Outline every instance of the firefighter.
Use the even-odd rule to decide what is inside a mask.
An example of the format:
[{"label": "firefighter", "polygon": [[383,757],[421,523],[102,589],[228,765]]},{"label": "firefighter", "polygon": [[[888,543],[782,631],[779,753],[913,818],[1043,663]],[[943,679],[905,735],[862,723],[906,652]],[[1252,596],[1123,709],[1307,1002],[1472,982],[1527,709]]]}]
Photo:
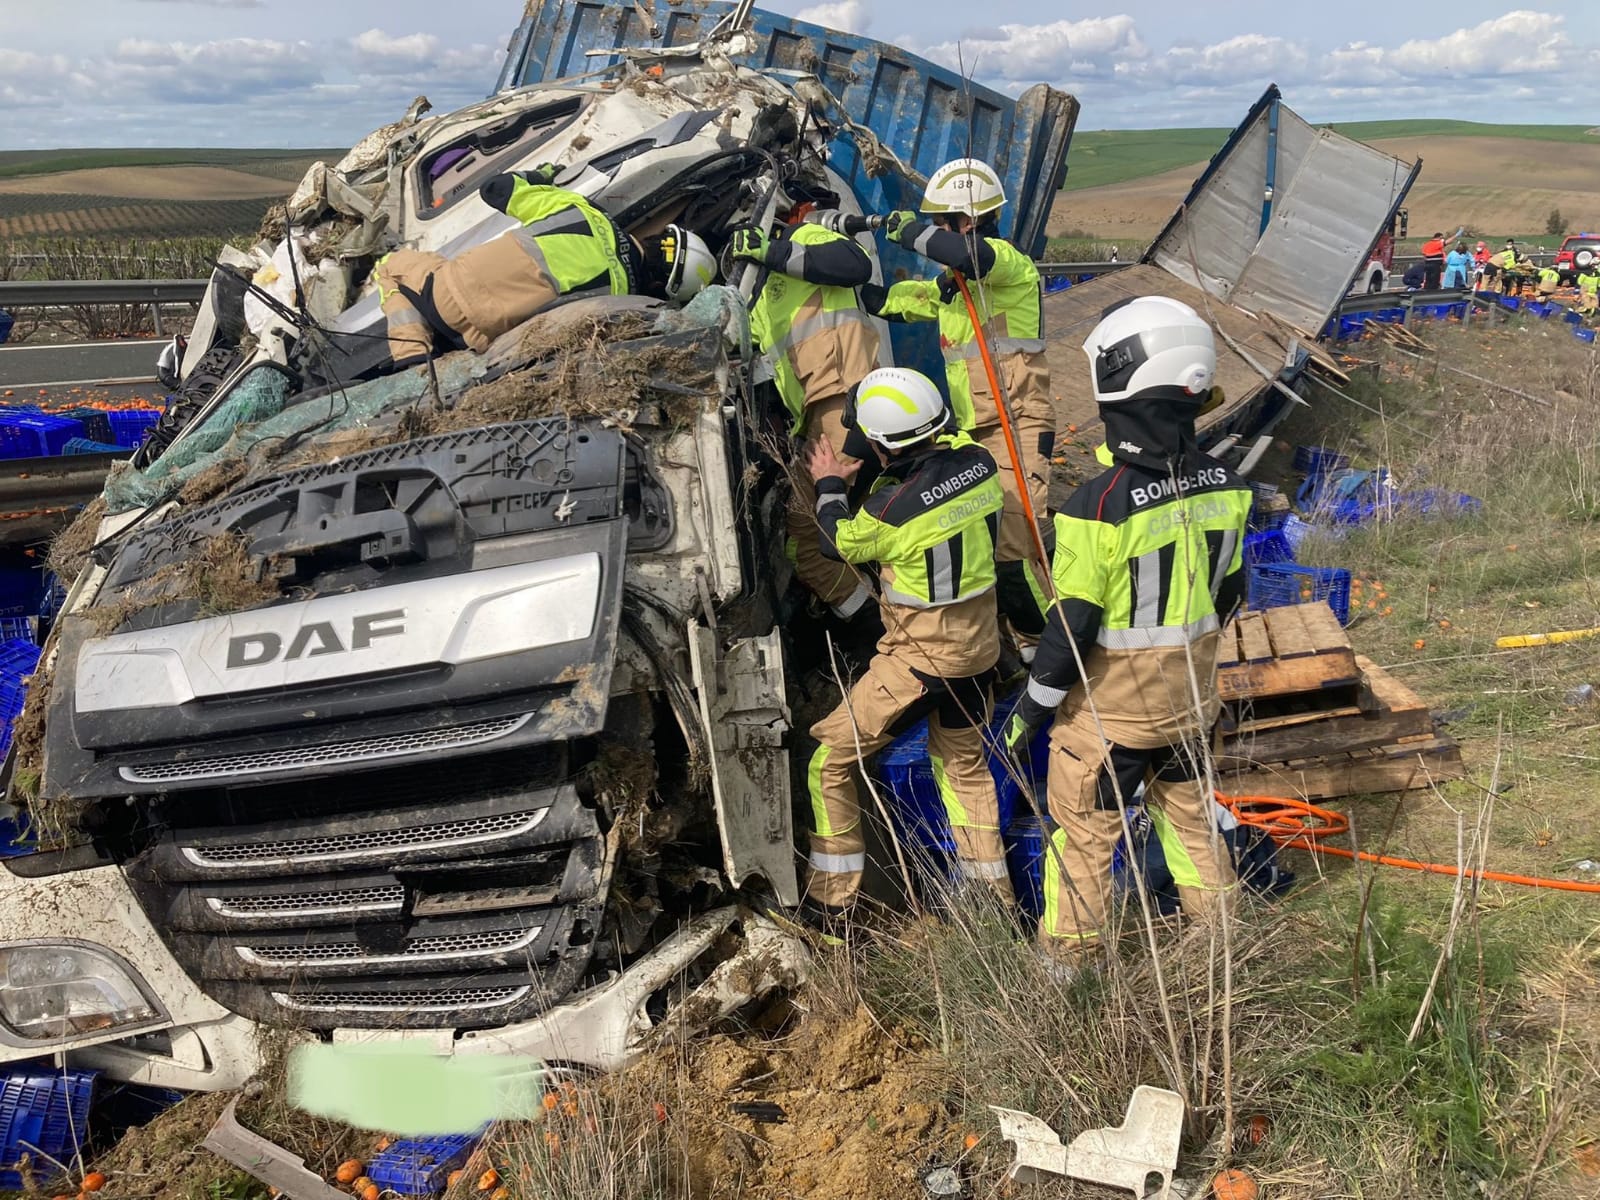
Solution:
[{"label": "firefighter", "polygon": [[924,375],[904,368],[880,368],[864,378],[846,418],[867,440],[884,469],[857,513],[851,514],[846,493],[860,460],[842,460],[827,437],[812,443],[808,464],[817,488],[817,511],[826,551],[851,564],[877,564],[885,632],[867,669],[837,708],[810,729],[818,744],[807,775],[813,818],[807,885],[807,916],[814,921],[838,915],[855,899],[866,860],[855,771],[859,763],[926,716],[930,757],[951,824],[962,878],[982,881],[1009,901],[1012,896],[998,821],[998,801],[983,742],[999,645],[996,609],[994,539],[1004,499],[994,458],[965,432],[947,429],[952,416],[935,384]]},{"label": "firefighter", "polygon": [[1538,289],[1541,298],[1547,300],[1552,299],[1560,287],[1561,279],[1561,272],[1552,266],[1547,265],[1537,269]]},{"label": "firefighter", "polygon": [[[771,379],[786,409],[788,430],[807,444],[826,437],[840,461],[845,461],[846,430],[842,418],[855,385],[883,362],[878,325],[860,309],[854,289],[870,281],[873,261],[855,240],[829,226],[827,215],[814,223],[789,224],[770,237],[754,226],[734,232],[732,256],[762,265],[769,271],[751,309],[751,333],[762,355],[757,377]],[[875,616],[872,595],[853,566],[822,554],[811,476],[802,466],[794,475],[787,526],[797,577],[843,621]]]},{"label": "firefighter", "polygon": [[397,365],[420,359],[440,349],[486,351],[494,339],[561,299],[577,296],[638,293],[683,303],[716,278],[716,260],[700,236],[675,224],[643,243],[619,230],[604,212],[576,193],[552,185],[559,168],[548,163],[527,173],[498,175],[481,186],[480,196],[488,205],[519,220],[522,226],[451,258],[427,251],[397,250],[379,260],[375,272],[388,329],[391,353]]},{"label": "firefighter", "polygon": [[933,173],[920,206],[926,220],[907,210],[890,214],[883,229],[890,240],[946,267],[936,279],[900,282],[887,289],[867,287],[861,293],[868,308],[894,321],[938,321],[945,360],[947,384],[957,426],[983,445],[998,463],[1007,501],[997,548],[999,606],[1016,637],[1024,664],[1031,660],[1047,607],[1045,582],[1027,523],[998,411],[969,311],[955,281],[955,272],[967,278],[1006,397],[1033,511],[1042,522],[1046,514],[1049,466],[1057,430],[1043,343],[1040,276],[1032,260],[998,235],[994,224],[1006,198],[997,174],[986,163],[968,158],[948,163]]},{"label": "firefighter", "polygon": [[1580,313],[1595,314],[1600,307],[1600,261],[1578,271],[1576,280],[1579,293],[1578,298],[1577,309]]},{"label": "firefighter", "polygon": [[1058,828],[1046,859],[1045,910],[1039,937],[1053,961],[1071,966],[1093,959],[1104,927],[1113,851],[1124,830],[1121,812],[1144,783],[1152,821],[1190,915],[1209,915],[1236,877],[1216,830],[1205,780],[1205,744],[1221,709],[1214,684],[1220,625],[1243,597],[1242,549],[1252,494],[1247,483],[1197,448],[1194,421],[1211,389],[1216,361],[1212,332],[1204,320],[1180,301],[1157,296],[1131,299],[1109,309],[1084,344],[1107,437],[1106,472],[1078,489],[1055,519],[1054,581],[1057,601],[1018,708],[1006,728],[1007,747],[1019,755],[1038,729],[1052,721],[1047,807]]}]

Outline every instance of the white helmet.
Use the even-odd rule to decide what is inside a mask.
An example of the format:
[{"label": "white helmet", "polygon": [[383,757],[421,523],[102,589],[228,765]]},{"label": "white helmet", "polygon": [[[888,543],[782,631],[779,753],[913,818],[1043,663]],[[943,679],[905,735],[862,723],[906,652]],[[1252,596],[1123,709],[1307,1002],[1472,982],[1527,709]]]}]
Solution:
[{"label": "white helmet", "polygon": [[889,449],[901,449],[933,436],[946,427],[951,413],[936,385],[925,374],[906,368],[893,367],[874,369],[861,380],[845,422],[855,425],[871,440]]},{"label": "white helmet", "polygon": [[999,210],[1007,201],[997,171],[982,160],[971,158],[960,158],[947,163],[934,172],[930,178],[922,200],[921,211],[928,214],[964,213],[974,218]]},{"label": "white helmet", "polygon": [[1089,359],[1095,398],[1100,405],[1127,401],[1152,388],[1178,388],[1197,398],[1210,392],[1216,371],[1216,355],[1212,329],[1192,308],[1182,302],[1162,296],[1136,297],[1107,309],[1082,346]]},{"label": "white helmet", "polygon": [[667,269],[666,298],[675,303],[687,303],[705,287],[715,282],[718,274],[718,264],[707,243],[697,234],[677,224],[671,224],[663,233],[661,243],[663,258]]}]

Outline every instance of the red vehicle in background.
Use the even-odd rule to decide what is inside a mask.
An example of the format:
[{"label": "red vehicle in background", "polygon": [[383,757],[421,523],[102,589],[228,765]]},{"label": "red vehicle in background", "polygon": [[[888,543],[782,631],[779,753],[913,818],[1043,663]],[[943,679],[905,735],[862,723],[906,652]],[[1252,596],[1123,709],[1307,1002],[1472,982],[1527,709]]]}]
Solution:
[{"label": "red vehicle in background", "polygon": [[1385,290],[1393,270],[1395,240],[1408,236],[1408,211],[1403,208],[1397,210],[1375,243],[1365,269],[1358,277],[1352,292],[1376,293]]},{"label": "red vehicle in background", "polygon": [[1579,272],[1591,272],[1600,261],[1600,234],[1583,233],[1566,237],[1556,255],[1553,265],[1561,274],[1561,282],[1566,285],[1573,285]]}]

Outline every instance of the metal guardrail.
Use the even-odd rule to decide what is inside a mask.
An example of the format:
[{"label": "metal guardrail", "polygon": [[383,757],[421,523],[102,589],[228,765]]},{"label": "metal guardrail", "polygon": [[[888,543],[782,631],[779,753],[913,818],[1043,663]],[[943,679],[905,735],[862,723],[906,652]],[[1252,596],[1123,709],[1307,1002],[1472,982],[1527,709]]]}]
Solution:
[{"label": "metal guardrail", "polygon": [[1109,273],[1133,265],[1137,260],[1131,262],[1118,261],[1086,262],[1040,262],[1036,266],[1042,276],[1089,276]]},{"label": "metal guardrail", "polygon": [[56,281],[0,281],[0,309],[19,307],[62,306],[85,304],[141,304],[196,303],[202,298],[209,280],[78,280]]}]

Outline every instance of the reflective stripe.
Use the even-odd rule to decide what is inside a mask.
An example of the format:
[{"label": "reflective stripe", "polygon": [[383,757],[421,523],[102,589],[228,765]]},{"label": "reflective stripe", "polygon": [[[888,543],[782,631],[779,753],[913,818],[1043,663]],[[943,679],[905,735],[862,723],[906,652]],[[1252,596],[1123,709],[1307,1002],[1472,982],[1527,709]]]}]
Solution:
[{"label": "reflective stripe", "polygon": [[1018,653],[1020,660],[1026,665],[1030,667],[1035,660],[1037,653],[1037,645],[1018,646]]},{"label": "reflective stripe", "polygon": [[930,224],[914,241],[912,249],[920,255],[927,257],[932,240],[939,231],[939,227]]},{"label": "reflective stripe", "polygon": [[802,243],[791,240],[789,253],[782,273],[798,278],[803,280],[806,257],[806,246]]},{"label": "reflective stripe", "polygon": [[1204,886],[1198,869],[1184,845],[1182,839],[1165,814],[1159,807],[1149,808],[1149,815],[1163,852],[1168,870],[1178,888],[1200,889]]},{"label": "reflective stripe", "polygon": [[1149,628],[1111,629],[1102,626],[1096,637],[1097,644],[1109,650],[1137,650],[1164,647],[1181,647],[1221,628],[1217,614],[1212,613],[1186,625],[1166,625]]},{"label": "reflective stripe", "polygon": [[931,609],[950,605],[974,598],[992,590],[993,584],[988,584],[965,595],[958,595],[946,601],[931,601],[897,590],[892,584],[884,583],[883,596],[892,603],[922,609]]},{"label": "reflective stripe", "polygon": [[936,603],[942,600],[953,600],[959,583],[954,577],[954,568],[951,544],[948,540],[929,548],[926,552],[931,562],[932,568],[929,574],[928,585],[929,600]]},{"label": "reflective stripe", "polygon": [[836,615],[843,619],[848,620],[854,617],[871,598],[871,593],[864,584],[858,582],[855,592],[844,601],[832,607]]},{"label": "reflective stripe", "polygon": [[818,496],[815,505],[815,510],[819,515],[827,505],[837,503],[848,506],[848,501],[845,495],[836,493],[827,493]]},{"label": "reflective stripe", "polygon": [[820,873],[835,874],[853,874],[863,872],[866,864],[866,852],[840,855],[811,851],[808,861],[812,868]]},{"label": "reflective stripe", "polygon": [[826,745],[819,745],[811,758],[808,769],[808,790],[813,812],[813,829],[820,836],[835,836],[843,831],[833,829],[824,800],[821,775],[830,751]]},{"label": "reflective stripe", "polygon": [[1133,626],[1140,628],[1151,628],[1161,625],[1163,614],[1160,610],[1161,589],[1161,550],[1156,549],[1139,556],[1135,561],[1138,606],[1132,615]]},{"label": "reflective stripe", "polygon": [[[990,353],[998,356],[1011,353],[1034,354],[1042,354],[1045,350],[1045,342],[1041,339],[989,338]],[[981,358],[982,351],[976,338],[960,346],[946,346],[943,350],[944,360],[949,363]]]},{"label": "reflective stripe", "polygon": [[512,235],[537,266],[559,291],[560,284],[551,270],[543,249],[539,244],[535,236],[527,226],[513,231]]},{"label": "reflective stripe", "polygon": [[967,826],[969,822],[966,810],[955,790],[948,778],[942,757],[930,753],[930,762],[937,789],[945,809],[947,818],[952,827]]},{"label": "reflective stripe", "polygon": [[967,859],[958,859],[960,873],[969,878],[992,880],[1006,879],[1009,875],[1005,861],[983,862]]},{"label": "reflective stripe", "polygon": [[1046,852],[1044,856],[1044,910],[1039,927],[1042,934],[1053,939],[1083,942],[1099,939],[1098,930],[1064,934],[1056,932],[1061,916],[1061,901],[1063,888],[1063,867],[1068,841],[1065,829],[1056,828],[1051,835],[1052,852]]},{"label": "reflective stripe", "polygon": [[1042,706],[1051,709],[1057,708],[1064,701],[1068,694],[1068,690],[1049,687],[1030,676],[1027,685],[1027,693],[1029,697]]},{"label": "reflective stripe", "polygon": [[825,311],[795,322],[784,336],[767,349],[766,353],[770,356],[786,354],[796,346],[819,333],[853,324],[871,325],[871,318],[858,307],[852,306],[829,311]]},{"label": "reflective stripe", "polygon": [[1231,527],[1223,531],[1215,576],[1210,580],[1210,594],[1214,604],[1217,598],[1221,584],[1228,573],[1239,541],[1239,532],[1237,528]]}]

